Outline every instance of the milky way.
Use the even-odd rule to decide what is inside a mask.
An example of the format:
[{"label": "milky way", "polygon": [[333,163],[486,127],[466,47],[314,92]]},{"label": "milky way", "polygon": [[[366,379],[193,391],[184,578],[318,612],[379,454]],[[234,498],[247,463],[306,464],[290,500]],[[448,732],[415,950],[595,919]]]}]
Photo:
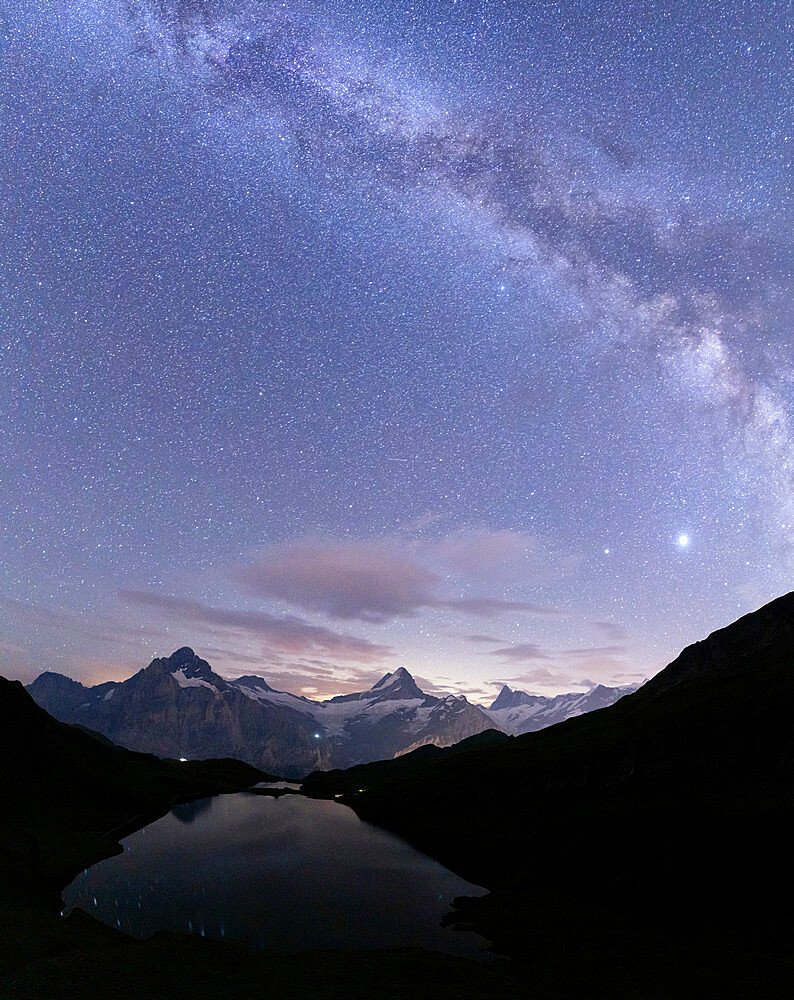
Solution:
[{"label": "milky way", "polygon": [[112,2],[12,3],[0,23],[2,365],[2,618],[0,667],[25,679],[48,667],[93,679],[124,676],[153,656],[189,642],[227,673],[259,671],[276,684],[311,694],[353,690],[401,662],[435,688],[487,698],[500,680],[541,692],[642,679],[684,645],[791,587],[794,564],[794,349],[791,344],[792,9],[788,3],[483,3]]}]

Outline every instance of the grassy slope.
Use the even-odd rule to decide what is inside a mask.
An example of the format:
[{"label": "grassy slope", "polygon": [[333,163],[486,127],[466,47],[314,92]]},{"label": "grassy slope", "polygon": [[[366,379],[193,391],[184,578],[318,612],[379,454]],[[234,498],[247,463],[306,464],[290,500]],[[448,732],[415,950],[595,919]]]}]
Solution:
[{"label": "grassy slope", "polygon": [[485,902],[462,906],[461,918],[488,931],[538,985],[569,982],[575,995],[644,996],[681,996],[696,981],[698,995],[783,997],[782,984],[794,982],[791,845],[794,827],[794,597],[790,594],[689,649],[644,689],[613,706],[544,730],[481,749],[476,738],[456,753],[424,753],[310,778],[315,795],[341,794],[363,817],[391,829],[494,893]]},{"label": "grassy slope", "polygon": [[323,954],[277,960],[243,949],[182,935],[166,934],[139,943],[77,912],[67,920],[59,917],[61,889],[84,867],[117,851],[119,837],[166,811],[175,801],[244,788],[269,776],[236,761],[176,762],[123,750],[55,720],[37,706],[18,683],[0,678],[0,803],[0,994],[3,998],[99,1000],[158,996],[170,998],[280,998],[370,997],[376,989],[379,997],[500,998],[514,995],[511,983],[459,959],[417,951],[363,954]]}]

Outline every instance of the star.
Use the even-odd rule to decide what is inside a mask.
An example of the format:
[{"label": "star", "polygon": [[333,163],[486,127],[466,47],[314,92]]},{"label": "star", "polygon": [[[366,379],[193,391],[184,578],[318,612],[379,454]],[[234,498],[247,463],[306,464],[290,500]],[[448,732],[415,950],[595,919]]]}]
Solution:
[{"label": "star", "polygon": [[[483,608],[493,619],[492,637],[508,633],[498,600],[557,609],[532,623],[533,640],[547,658],[565,640],[584,650],[593,623],[619,608],[624,628],[641,621],[648,675],[713,622],[791,589],[794,515],[794,345],[788,335],[794,228],[780,109],[790,106],[785,3],[741,3],[742,17],[728,16],[724,0],[676,5],[675,18],[647,18],[638,0],[626,22],[605,4],[593,18],[573,4],[451,4],[440,22],[433,4],[291,4],[142,0],[110,4],[10,0],[4,6],[0,76],[0,202],[11,207],[12,226],[0,245],[4,305],[0,312],[0,590],[4,597],[0,658],[32,677],[46,666],[95,679],[97,662],[141,667],[171,634],[203,642],[289,689],[318,678],[335,694],[348,666],[314,646],[374,650],[373,675],[409,654],[422,676],[488,682],[492,660],[482,643],[460,650],[460,635],[482,635]],[[334,545],[335,572],[284,564],[281,597],[253,604],[238,567],[317,540]],[[142,590],[171,597],[158,632],[118,594]],[[261,616],[284,616],[298,662],[260,639]],[[356,603],[381,595],[389,621],[355,616]],[[389,557],[371,565],[355,556],[362,545]]]}]

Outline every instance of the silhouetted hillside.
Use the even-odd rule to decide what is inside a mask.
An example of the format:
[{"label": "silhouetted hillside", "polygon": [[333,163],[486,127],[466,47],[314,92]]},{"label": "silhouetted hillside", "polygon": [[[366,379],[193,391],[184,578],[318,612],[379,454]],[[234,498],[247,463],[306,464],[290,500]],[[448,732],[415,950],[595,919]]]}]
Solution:
[{"label": "silhouetted hillside", "polygon": [[86,848],[102,857],[119,837],[113,831],[141,815],[163,813],[177,800],[248,787],[269,777],[247,764],[231,760],[179,762],[117,748],[100,736],[57,721],[36,705],[20,683],[0,678],[0,736],[5,764],[0,771],[0,794],[3,802],[14,806],[3,814],[0,872],[5,880],[31,875],[56,882],[70,878],[85,865]]},{"label": "silhouetted hillside", "polygon": [[330,953],[278,958],[193,936],[163,933],[146,942],[136,941],[77,910],[67,920],[60,917],[62,889],[80,869],[118,851],[118,839],[169,809],[172,804],[224,791],[235,791],[271,776],[234,760],[179,762],[124,750],[79,728],[56,721],[36,705],[20,684],[0,677],[0,802],[0,996],[5,1000],[133,1000],[162,996],[172,1000],[246,1000],[275,997],[284,1000],[338,996],[362,1000],[371,996],[477,1000],[504,1000],[515,995],[513,983],[468,961],[412,948],[394,952]]},{"label": "silhouetted hillside", "polygon": [[[792,910],[788,904],[794,884],[790,854],[794,820],[794,594],[790,594],[690,647],[646,686],[612,706],[494,746],[443,757],[412,754],[393,761],[311,776],[304,787],[315,795],[340,794],[364,818],[391,829],[495,893],[485,901],[461,905],[461,919],[487,929],[516,960],[530,962],[538,984],[538,945],[562,962],[574,960],[560,942],[573,938],[597,965],[619,940],[633,941],[636,955],[653,940],[676,939],[665,952],[725,974],[724,995],[739,995],[753,981],[755,994],[774,996],[779,975],[791,975]],[[616,984],[612,996],[680,995],[675,993],[633,993],[630,982],[623,993]],[[647,968],[657,967],[663,955],[651,945]],[[735,968],[743,950],[749,956]]]}]

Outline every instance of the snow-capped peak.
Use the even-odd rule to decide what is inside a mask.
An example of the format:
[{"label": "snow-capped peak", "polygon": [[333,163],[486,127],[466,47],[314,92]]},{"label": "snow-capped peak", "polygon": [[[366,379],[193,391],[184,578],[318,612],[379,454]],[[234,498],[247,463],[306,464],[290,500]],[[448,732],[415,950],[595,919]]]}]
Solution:
[{"label": "snow-capped peak", "polygon": [[374,691],[381,690],[399,683],[404,679],[412,682],[413,679],[409,672],[403,667],[399,667],[396,671],[387,674],[370,689]]},{"label": "snow-capped peak", "polygon": [[610,705],[635,689],[635,686],[610,688],[600,684],[586,692],[570,692],[552,696],[530,695],[522,691],[514,691],[505,684],[497,698],[486,712],[505,732],[516,735],[538,730],[592,710]]},{"label": "snow-capped peak", "polygon": [[412,676],[403,666],[392,673],[388,673],[372,687],[365,697],[375,697],[379,699],[425,699],[426,696],[417,685]]}]

